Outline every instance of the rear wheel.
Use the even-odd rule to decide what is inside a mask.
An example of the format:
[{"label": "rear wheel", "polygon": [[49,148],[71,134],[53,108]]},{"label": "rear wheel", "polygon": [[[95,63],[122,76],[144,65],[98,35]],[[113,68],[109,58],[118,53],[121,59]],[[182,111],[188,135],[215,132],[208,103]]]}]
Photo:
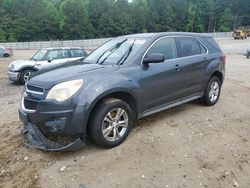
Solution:
[{"label": "rear wheel", "polygon": [[125,140],[129,133],[133,124],[133,116],[131,107],[125,102],[119,99],[110,98],[103,101],[96,107],[93,113],[88,126],[89,128],[89,134],[92,141],[98,146],[105,148],[110,148],[115,147],[121,144]]},{"label": "rear wheel", "polygon": [[218,77],[215,76],[211,78],[208,83],[206,87],[205,92],[203,98],[204,104],[207,106],[211,106],[215,105],[218,101],[220,96],[221,88],[221,82]]},{"label": "rear wheel", "polygon": [[20,77],[20,82],[21,84],[25,84],[28,80],[29,76],[34,72],[32,69],[29,69],[22,71]]},{"label": "rear wheel", "polygon": [[10,57],[10,55],[9,54],[5,54],[2,56],[6,57]]}]

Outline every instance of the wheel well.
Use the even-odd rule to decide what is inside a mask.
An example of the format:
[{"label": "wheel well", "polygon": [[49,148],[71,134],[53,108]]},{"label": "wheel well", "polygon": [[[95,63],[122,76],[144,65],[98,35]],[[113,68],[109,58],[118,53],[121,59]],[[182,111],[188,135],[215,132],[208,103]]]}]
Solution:
[{"label": "wheel well", "polygon": [[93,109],[93,110],[98,106],[100,102],[106,99],[110,98],[114,98],[119,99],[125,102],[130,105],[131,108],[133,112],[134,117],[133,117],[135,122],[137,119],[137,108],[135,100],[133,96],[128,93],[124,92],[115,92],[110,94],[109,94],[105,96],[97,102]]},{"label": "wheel well", "polygon": [[31,70],[35,71],[37,70],[32,67],[25,67],[21,69],[20,72],[22,72],[26,70]]},{"label": "wheel well", "polygon": [[213,73],[211,77],[215,76],[218,77],[222,85],[223,81],[223,76],[221,72],[217,71]]},{"label": "wheel well", "polygon": [[[88,129],[89,122],[91,118],[92,114],[92,113],[103,100],[110,98],[114,98],[119,99],[125,102],[130,105],[131,108],[133,112],[133,120],[136,121],[137,121],[137,108],[135,100],[133,96],[128,93],[124,92],[116,92],[109,94],[101,98],[94,106],[91,110],[91,111],[88,118],[87,123],[86,129]],[[87,131],[88,133],[88,130]]]}]

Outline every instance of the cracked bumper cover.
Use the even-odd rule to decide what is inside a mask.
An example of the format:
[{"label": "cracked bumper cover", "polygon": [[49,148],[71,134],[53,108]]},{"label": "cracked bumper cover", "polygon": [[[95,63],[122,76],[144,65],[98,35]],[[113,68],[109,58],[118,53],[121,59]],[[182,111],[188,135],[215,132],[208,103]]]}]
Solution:
[{"label": "cracked bumper cover", "polygon": [[39,149],[45,151],[76,151],[82,148],[86,145],[85,141],[84,141],[80,138],[79,138],[75,140],[71,143],[66,145],[62,145],[48,139],[38,128],[38,127],[31,123],[28,119],[27,114],[26,114],[20,110],[19,111],[19,116],[22,122],[23,122],[23,126],[22,133],[26,138],[30,147]]}]

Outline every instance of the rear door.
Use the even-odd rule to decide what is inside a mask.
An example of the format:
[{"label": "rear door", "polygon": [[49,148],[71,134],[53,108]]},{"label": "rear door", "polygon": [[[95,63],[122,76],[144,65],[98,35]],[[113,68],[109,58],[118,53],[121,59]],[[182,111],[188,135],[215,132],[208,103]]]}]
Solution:
[{"label": "rear door", "polygon": [[183,77],[183,89],[182,87],[183,92],[183,96],[181,97],[187,97],[202,92],[203,86],[205,79],[205,72],[207,65],[208,60],[207,59],[207,55],[208,51],[197,39],[190,37],[177,37],[178,55],[179,59],[178,60],[178,64],[180,64]]},{"label": "rear door", "polygon": [[166,37],[160,39],[153,44],[144,57],[152,53],[158,53],[163,54],[165,58],[165,62],[160,63],[156,63],[142,64],[142,74],[143,78],[141,84],[144,90],[145,94],[145,98],[146,108],[148,109],[160,106],[169,103],[178,99],[182,96],[182,84],[183,80],[181,74],[180,68],[176,62],[177,55],[177,51],[176,44],[174,37]]}]

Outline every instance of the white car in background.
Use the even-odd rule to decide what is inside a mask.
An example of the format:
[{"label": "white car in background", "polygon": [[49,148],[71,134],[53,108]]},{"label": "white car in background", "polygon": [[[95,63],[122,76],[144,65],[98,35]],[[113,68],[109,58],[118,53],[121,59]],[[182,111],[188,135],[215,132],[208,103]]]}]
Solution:
[{"label": "white car in background", "polygon": [[78,48],[74,47],[75,48],[67,47],[63,47],[59,48],[47,48],[39,50],[31,59],[27,60],[16,60],[12,62],[9,66],[8,73],[8,77],[10,81],[16,82],[18,83],[25,84],[32,72],[37,71],[46,67],[53,66],[55,66],[62,63],[69,62],[82,59],[86,57],[88,55],[87,54],[82,48]]}]

